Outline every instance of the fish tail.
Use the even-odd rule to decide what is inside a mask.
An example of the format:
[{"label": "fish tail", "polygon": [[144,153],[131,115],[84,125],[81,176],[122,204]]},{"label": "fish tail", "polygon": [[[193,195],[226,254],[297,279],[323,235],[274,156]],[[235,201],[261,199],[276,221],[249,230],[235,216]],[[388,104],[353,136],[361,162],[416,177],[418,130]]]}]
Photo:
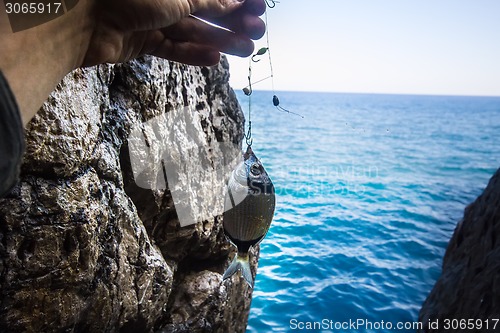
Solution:
[{"label": "fish tail", "polygon": [[223,276],[223,280],[225,280],[229,278],[238,270],[240,265],[238,261],[238,255],[236,255],[233,259],[230,265],[226,270]]},{"label": "fish tail", "polygon": [[238,258],[242,272],[242,274],[245,280],[248,284],[251,289],[253,285],[253,278],[250,266],[248,252],[243,255],[238,254],[237,258]]},{"label": "fish tail", "polygon": [[248,253],[242,253],[238,252],[238,253],[234,258],[230,265],[225,272],[223,276],[223,281],[230,277],[241,268],[242,273],[243,277],[250,287],[252,288],[253,284],[253,279],[249,262],[249,257]]}]

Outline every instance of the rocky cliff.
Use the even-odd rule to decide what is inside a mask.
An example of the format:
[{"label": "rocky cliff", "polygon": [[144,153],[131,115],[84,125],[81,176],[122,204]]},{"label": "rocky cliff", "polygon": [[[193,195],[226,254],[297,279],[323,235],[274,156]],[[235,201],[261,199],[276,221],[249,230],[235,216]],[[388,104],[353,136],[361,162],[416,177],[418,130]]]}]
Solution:
[{"label": "rocky cliff", "polygon": [[[220,216],[214,216],[185,227],[180,226],[171,192],[168,188],[149,189],[138,186],[134,180],[128,138],[134,126],[175,110],[184,109],[194,115],[198,137],[203,139],[206,162],[216,168],[222,159],[217,142],[230,142],[239,145],[243,135],[243,116],[233,91],[228,84],[228,64],[224,58],[217,68],[190,67],[150,57],[146,57],[126,64],[102,66],[74,71],[63,80],[28,126],[26,131],[27,147],[20,182],[6,198],[0,200],[0,332],[243,332],[247,322],[251,292],[239,275],[222,284],[221,274],[228,263],[232,251],[223,234]],[[223,202],[208,184],[200,184],[191,195],[214,198],[216,206]],[[189,146],[191,138],[176,127],[180,146]],[[225,182],[222,175],[212,181]],[[254,271],[256,266],[256,252],[252,263]]]},{"label": "rocky cliff", "polygon": [[[470,205],[466,208],[463,219],[458,225],[447,248],[442,267],[442,274],[424,304],[419,316],[424,325],[422,332],[500,332],[500,324],[493,320],[500,319],[500,178],[500,168],[490,181],[483,193]],[[460,326],[460,321],[454,323],[459,326],[448,330],[444,327],[445,319],[454,319],[463,320],[474,319],[473,325],[468,329]],[[429,325],[429,321],[440,325]],[[483,320],[480,324],[475,320]]]}]

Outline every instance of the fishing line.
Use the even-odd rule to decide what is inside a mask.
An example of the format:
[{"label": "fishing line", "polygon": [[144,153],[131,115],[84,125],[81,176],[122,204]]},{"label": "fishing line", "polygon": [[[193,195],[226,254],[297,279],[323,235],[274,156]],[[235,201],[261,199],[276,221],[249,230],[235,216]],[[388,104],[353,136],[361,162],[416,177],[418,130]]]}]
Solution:
[{"label": "fishing line", "polygon": [[[252,96],[253,90],[252,85],[271,79],[271,82],[273,94],[273,104],[276,108],[279,111],[298,116],[304,119],[304,116],[284,108],[280,105],[280,101],[275,91],[274,78],[274,73],[271,54],[269,32],[268,15],[266,10],[264,14],[266,27],[266,47],[261,48],[249,59],[248,80],[248,85],[243,88],[243,92],[248,98],[248,130],[244,136],[247,144],[250,148],[253,142],[252,133],[252,123],[251,118]],[[266,54],[267,52],[270,74],[270,75],[262,79],[252,82],[252,63],[258,63],[261,59],[258,58]],[[267,7],[274,8],[279,1],[269,0],[265,0]]]},{"label": "fishing line", "polygon": [[[264,81],[269,80],[267,79],[271,78],[271,76],[268,76],[264,78],[253,82],[252,81],[251,85],[255,85]],[[249,85],[244,88],[242,89],[248,88],[251,86]]]},{"label": "fishing line", "polygon": [[[274,86],[274,75],[272,63],[270,47],[269,36],[269,29],[268,20],[267,9],[265,12],[266,36],[267,52],[268,54],[270,71],[271,75],[270,74],[272,85],[273,95],[276,96]],[[274,2],[274,6],[276,5]]]},{"label": "fishing line", "polygon": [[[288,110],[284,108],[280,105],[280,101],[275,91],[274,80],[273,64],[272,61],[270,45],[269,36],[269,30],[267,11],[265,13],[265,21],[267,29],[266,30],[266,35],[267,51],[269,62],[270,71],[271,75],[270,76],[272,85],[273,97],[273,105],[280,111],[295,115],[303,118],[305,117],[299,114]],[[275,2],[273,5],[276,6]]]},{"label": "fishing line", "polygon": [[246,142],[248,147],[252,147],[251,146],[253,142],[252,133],[251,111],[251,95],[253,91],[252,86],[251,76],[252,72],[252,60],[250,59],[249,63],[248,86],[243,89],[244,93],[248,96],[248,119],[249,123],[248,126],[248,130],[245,136]]}]

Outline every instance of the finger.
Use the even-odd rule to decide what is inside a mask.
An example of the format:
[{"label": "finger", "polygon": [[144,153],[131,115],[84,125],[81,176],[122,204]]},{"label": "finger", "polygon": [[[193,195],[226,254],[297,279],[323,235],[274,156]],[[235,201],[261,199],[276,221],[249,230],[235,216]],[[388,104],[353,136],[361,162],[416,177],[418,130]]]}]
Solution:
[{"label": "finger", "polygon": [[200,12],[195,15],[203,19],[238,33],[246,35],[255,40],[261,38],[265,32],[265,23],[258,17],[264,13],[266,9],[266,5],[264,0],[246,0],[243,6],[231,14],[219,17],[209,17]]},{"label": "finger", "polygon": [[[259,16],[263,15],[266,9],[266,5],[264,0],[242,0],[238,8],[234,8],[222,14],[226,15],[227,14],[232,15],[232,12],[235,11],[244,13],[255,16]],[[220,15],[223,12],[219,12],[219,15],[213,15],[215,13],[212,11],[201,10],[197,10],[192,13],[203,16],[207,18],[214,17],[220,17],[223,15]],[[219,0],[220,2],[224,2],[226,0]]]},{"label": "finger", "polygon": [[98,1],[97,4],[100,12],[104,13],[102,19],[109,22],[114,26],[119,27],[121,30],[128,31],[155,30],[173,24],[195,12],[203,13],[209,17],[218,17],[226,15],[237,10],[243,6],[245,0],[146,0],[128,0],[126,5],[122,5],[119,1]]},{"label": "finger", "polygon": [[[124,62],[142,55],[148,54],[191,65],[206,66],[210,66],[218,63],[220,59],[220,52],[208,46],[189,42],[172,40],[168,38],[159,30],[145,32],[137,32],[126,36],[117,43],[122,46],[121,50],[117,50],[109,47],[101,47],[102,53],[99,59],[86,57],[84,64],[86,66],[90,66],[105,62]],[[126,49],[126,53],[122,52]]]},{"label": "finger", "polygon": [[264,35],[266,28],[264,21],[258,17],[244,13],[240,13],[239,15],[224,16],[224,17],[210,19],[209,22],[213,23],[237,33],[245,35],[254,40],[260,39]]},{"label": "finger", "polygon": [[195,18],[191,17],[183,20],[172,26],[162,29],[162,31],[166,37],[170,39],[204,45],[222,52],[243,57],[250,56],[254,49],[254,44],[249,38],[243,35],[215,27]]},{"label": "finger", "polygon": [[242,7],[245,1],[246,0],[187,0],[190,10],[190,14],[199,13],[205,16],[210,17],[218,17],[223,16],[232,12]]},{"label": "finger", "polygon": [[163,41],[151,54],[155,56],[190,65],[201,66],[209,66],[216,65],[220,60],[220,53],[217,51],[207,46],[189,42],[181,42],[169,39],[164,39]]},{"label": "finger", "polygon": [[266,9],[266,4],[264,0],[247,0],[240,10],[242,10],[251,15],[260,16],[264,14]]}]

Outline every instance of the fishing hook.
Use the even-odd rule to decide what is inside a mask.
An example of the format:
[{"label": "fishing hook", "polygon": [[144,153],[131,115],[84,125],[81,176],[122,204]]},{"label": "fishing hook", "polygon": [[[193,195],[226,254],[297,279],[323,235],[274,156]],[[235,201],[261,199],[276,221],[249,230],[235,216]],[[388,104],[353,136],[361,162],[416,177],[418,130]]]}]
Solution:
[{"label": "fishing hook", "polygon": [[252,75],[252,70],[251,63],[249,63],[249,67],[248,79],[248,86],[244,88],[243,87],[243,91],[246,96],[250,96],[253,92],[251,77]]},{"label": "fishing hook", "polygon": [[252,61],[252,62],[256,63],[260,61],[260,59],[255,60],[254,58],[258,56],[264,55],[269,49],[268,47],[264,47],[260,49],[259,49],[257,53],[253,55],[251,59]]},{"label": "fishing hook", "polygon": [[265,0],[266,4],[269,8],[274,8],[279,1],[269,0]]},{"label": "fishing hook", "polygon": [[243,89],[243,91],[248,97],[248,104],[249,102],[248,109],[248,130],[246,134],[244,135],[246,140],[247,146],[251,147],[251,146],[253,142],[252,136],[251,109],[251,95],[253,91],[252,86],[252,79],[251,81],[252,73],[252,64],[249,60],[248,86]]},{"label": "fishing hook", "polygon": [[245,134],[245,138],[247,146],[251,147],[253,143],[252,133],[251,132],[252,126],[251,121],[249,121],[249,125],[247,133]]}]

